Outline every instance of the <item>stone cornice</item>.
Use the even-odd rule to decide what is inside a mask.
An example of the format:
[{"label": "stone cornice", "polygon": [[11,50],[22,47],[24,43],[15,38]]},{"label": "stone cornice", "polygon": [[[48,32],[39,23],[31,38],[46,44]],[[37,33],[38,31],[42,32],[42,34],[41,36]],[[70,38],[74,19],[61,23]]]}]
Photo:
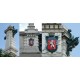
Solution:
[{"label": "stone cornice", "polygon": [[14,30],[13,26],[10,25],[5,31],[5,33],[10,30]]}]

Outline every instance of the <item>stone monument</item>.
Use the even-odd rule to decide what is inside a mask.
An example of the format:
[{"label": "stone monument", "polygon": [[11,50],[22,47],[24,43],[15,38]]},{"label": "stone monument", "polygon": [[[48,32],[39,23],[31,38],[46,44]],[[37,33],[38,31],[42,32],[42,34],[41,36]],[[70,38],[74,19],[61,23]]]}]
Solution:
[{"label": "stone monument", "polygon": [[72,51],[72,47],[73,48],[78,45],[79,41],[78,42],[78,37],[74,38],[72,38],[72,36],[71,31],[66,28],[60,23],[43,23],[42,26],[42,57],[59,57],[70,56],[70,51]]},{"label": "stone monument", "polygon": [[4,38],[6,41],[5,50],[7,53],[11,53],[13,57],[14,56],[15,56],[18,51],[17,50],[15,46],[15,42],[14,37],[17,32],[17,29],[13,28],[15,27],[10,25],[4,32],[5,32],[6,36]]},{"label": "stone monument", "polygon": [[20,57],[37,57],[42,55],[40,55],[39,46],[38,37],[39,33],[38,29],[35,29],[34,23],[29,23],[27,29],[24,30],[26,31],[20,31]]}]

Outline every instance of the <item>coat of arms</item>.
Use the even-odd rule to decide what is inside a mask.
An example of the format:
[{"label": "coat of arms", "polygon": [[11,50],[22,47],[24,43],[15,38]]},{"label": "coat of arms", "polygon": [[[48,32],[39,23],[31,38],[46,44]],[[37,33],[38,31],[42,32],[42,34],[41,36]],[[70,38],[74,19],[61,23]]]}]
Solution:
[{"label": "coat of arms", "polygon": [[46,47],[48,51],[52,53],[56,51],[57,49],[58,36],[50,35],[51,36],[46,36],[47,46],[48,47]]},{"label": "coat of arms", "polygon": [[32,46],[34,45],[34,39],[30,38],[29,41],[29,45]]}]

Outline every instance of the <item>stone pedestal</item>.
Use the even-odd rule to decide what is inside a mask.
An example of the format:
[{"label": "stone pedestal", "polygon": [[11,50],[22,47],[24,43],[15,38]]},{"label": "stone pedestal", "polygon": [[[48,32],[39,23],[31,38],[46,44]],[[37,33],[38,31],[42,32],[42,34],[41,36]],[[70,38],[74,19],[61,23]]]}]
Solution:
[{"label": "stone pedestal", "polygon": [[[40,54],[40,51],[39,51],[39,42],[38,42],[38,35],[39,33],[37,29],[35,29],[35,27],[33,23],[29,24],[28,29],[26,29],[25,31],[22,31],[20,32],[20,55],[21,57],[25,57],[25,56],[31,56],[31,57],[34,57],[34,55],[35,55],[35,57],[38,56],[38,54]],[[36,54],[36,55],[35,55]]]},{"label": "stone pedestal", "polygon": [[[67,45],[66,42],[66,38],[64,39],[62,38],[63,34],[66,34],[66,36],[69,36],[65,33],[67,33],[67,29],[63,27],[60,23],[43,23],[42,26],[42,33],[43,31],[42,36],[42,57],[62,57],[66,56]],[[57,48],[55,52],[54,51],[52,52],[49,51],[47,47],[48,43],[47,41],[46,43],[46,39],[47,35],[48,37],[53,36],[55,37],[56,35],[58,38],[56,45],[57,45]]]}]

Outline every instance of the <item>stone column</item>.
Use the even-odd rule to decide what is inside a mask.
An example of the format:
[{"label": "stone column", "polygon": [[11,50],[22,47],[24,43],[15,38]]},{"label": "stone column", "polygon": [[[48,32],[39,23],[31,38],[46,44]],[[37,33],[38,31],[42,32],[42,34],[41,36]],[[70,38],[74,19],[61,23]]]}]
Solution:
[{"label": "stone column", "polygon": [[17,32],[17,30],[15,30],[13,26],[9,26],[5,31],[6,36],[5,37],[6,42],[5,49],[6,52],[15,54],[16,56],[17,50],[15,46],[15,42],[14,37]]}]

